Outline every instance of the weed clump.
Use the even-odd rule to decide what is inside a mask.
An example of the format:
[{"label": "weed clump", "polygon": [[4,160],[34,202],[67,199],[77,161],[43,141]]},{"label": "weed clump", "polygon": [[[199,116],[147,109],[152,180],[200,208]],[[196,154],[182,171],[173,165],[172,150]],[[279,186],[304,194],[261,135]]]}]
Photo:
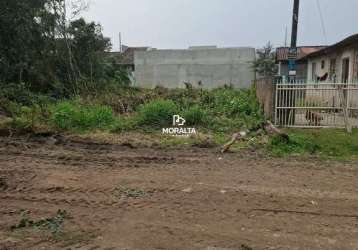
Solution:
[{"label": "weed clump", "polygon": [[320,147],[312,138],[308,138],[308,137],[303,135],[291,134],[288,141],[279,136],[274,136],[269,139],[269,142],[268,147],[270,151],[277,155],[283,155],[290,154],[294,153],[301,154],[307,153],[312,154],[316,153],[320,148]]},{"label": "weed clump", "polygon": [[11,227],[12,232],[14,230],[25,228],[36,228],[48,230],[51,232],[52,236],[56,237],[59,236],[62,232],[62,225],[67,217],[68,216],[66,211],[64,210],[58,210],[55,216],[53,217],[42,219],[36,221],[29,218],[27,213],[25,212],[22,213],[22,217],[19,223]]},{"label": "weed clump", "polygon": [[176,104],[172,100],[168,100],[158,99],[159,100],[154,100],[146,104],[140,106],[138,112],[138,124],[141,125],[148,126],[156,128],[161,127],[170,126],[172,122],[172,117],[178,112],[178,108]]},{"label": "weed clump", "polygon": [[208,124],[209,120],[209,115],[207,111],[199,106],[200,105],[195,105],[191,107],[186,111],[184,111],[184,116],[186,120],[186,124],[188,125],[195,126],[204,126]]},{"label": "weed clump", "polygon": [[107,128],[112,125],[115,121],[115,117],[111,108],[107,106],[97,105],[90,106],[84,105],[80,103],[76,103],[69,101],[63,101],[54,105],[50,119],[53,125],[58,128],[64,130],[80,130],[103,129]]}]

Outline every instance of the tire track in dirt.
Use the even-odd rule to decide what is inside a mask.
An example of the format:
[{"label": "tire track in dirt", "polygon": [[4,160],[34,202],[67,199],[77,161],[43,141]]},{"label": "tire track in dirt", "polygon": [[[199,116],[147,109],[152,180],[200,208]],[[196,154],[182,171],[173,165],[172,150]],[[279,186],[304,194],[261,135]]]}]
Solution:
[{"label": "tire track in dirt", "polygon": [[[45,216],[59,208],[68,210],[73,217],[67,222],[81,231],[96,231],[93,242],[84,242],[70,247],[78,249],[133,249],[205,249],[216,247],[223,249],[239,249],[244,243],[256,250],[265,249],[297,249],[348,250],[357,249],[358,227],[358,195],[352,191],[358,186],[355,182],[358,172],[336,163],[329,169],[312,160],[305,169],[300,162],[286,162],[281,159],[265,159],[233,154],[222,156],[214,150],[186,148],[174,149],[164,149],[132,148],[127,146],[83,141],[68,141],[54,145],[19,139],[6,139],[8,143],[16,146],[4,147],[0,138],[0,175],[8,179],[9,188],[0,192],[0,219],[4,221],[0,230],[0,246],[2,232],[8,224],[18,221],[21,209],[35,211],[36,216]],[[151,195],[135,199],[114,197],[113,190],[121,184],[131,187],[142,188]],[[62,249],[60,245],[46,241],[29,241],[19,243],[19,249]],[[334,188],[329,184],[334,181]]]}]

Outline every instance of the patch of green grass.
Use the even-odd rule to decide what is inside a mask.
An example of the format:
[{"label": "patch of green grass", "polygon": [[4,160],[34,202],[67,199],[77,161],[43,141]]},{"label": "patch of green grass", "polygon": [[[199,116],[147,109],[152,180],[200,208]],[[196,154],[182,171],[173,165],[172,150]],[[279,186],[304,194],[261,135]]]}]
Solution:
[{"label": "patch of green grass", "polygon": [[186,125],[193,126],[206,126],[210,121],[209,115],[207,111],[198,105],[195,105],[184,111],[183,116],[186,120]]},{"label": "patch of green grass", "polygon": [[139,107],[138,114],[138,124],[140,125],[149,126],[153,128],[160,128],[172,125],[172,119],[173,115],[177,114],[178,110],[177,105],[173,101],[169,100],[158,99],[150,102]]},{"label": "patch of green grass", "polygon": [[62,130],[83,131],[94,129],[104,129],[108,128],[115,123],[115,117],[113,112],[111,108],[107,106],[100,105],[96,105],[90,106],[84,105],[78,102],[68,101],[63,101],[54,105],[52,109],[50,120],[53,125],[58,128]]},{"label": "patch of green grass", "polygon": [[110,131],[110,132],[115,133],[120,133],[128,131],[130,131],[138,129],[138,123],[139,125],[138,117],[134,115],[130,115],[132,116],[125,116],[117,117],[115,120],[114,124],[111,126]]},{"label": "patch of green grass", "polygon": [[347,133],[342,129],[289,129],[288,132],[290,139],[288,143],[280,140],[280,137],[274,137],[270,138],[267,148],[273,154],[278,156],[293,154],[314,154],[323,157],[343,158],[358,157],[358,129],[354,129],[352,134]]}]

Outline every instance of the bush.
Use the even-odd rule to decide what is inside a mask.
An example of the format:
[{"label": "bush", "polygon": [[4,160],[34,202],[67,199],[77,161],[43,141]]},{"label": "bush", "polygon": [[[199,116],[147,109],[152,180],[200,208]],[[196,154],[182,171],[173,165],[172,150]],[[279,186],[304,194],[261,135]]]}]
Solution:
[{"label": "bush", "polygon": [[253,115],[258,117],[260,114],[260,108],[257,102],[255,95],[253,95],[251,90],[238,90],[230,88],[220,88],[208,93],[213,96],[210,98],[206,97],[207,101],[209,101],[207,104],[211,106],[217,113],[224,114],[228,116],[244,116],[242,115],[252,116]]},{"label": "bush", "polygon": [[115,123],[115,118],[112,110],[110,107],[98,105],[90,106],[85,106],[81,104],[68,101],[63,101],[58,103],[53,107],[52,114],[50,119],[53,124],[58,128],[64,130],[79,130],[102,129],[107,128]]},{"label": "bush", "polygon": [[161,127],[170,126],[172,123],[172,119],[173,115],[177,114],[178,109],[175,103],[170,100],[166,100],[158,99],[146,104],[140,106],[138,112],[138,124],[143,125],[154,127]]},{"label": "bush", "polygon": [[30,106],[36,104],[40,105],[41,106],[46,105],[50,102],[54,100],[53,98],[48,95],[32,92],[27,84],[23,83],[15,84],[4,84],[0,83],[1,87],[0,95],[0,99],[8,100],[8,101],[16,103],[20,105],[26,106]]},{"label": "bush", "polygon": [[19,108],[20,109],[14,112],[16,112],[13,117],[13,121],[12,125],[15,129],[19,130],[28,131],[34,131],[36,127],[40,122],[42,118],[42,114],[39,105],[33,105],[29,107],[27,106],[23,106]]},{"label": "bush", "polygon": [[186,124],[189,125],[198,125],[196,126],[203,125],[207,125],[210,119],[209,120],[208,114],[205,110],[198,105],[195,105],[191,107],[185,112],[184,113],[184,117],[186,120]]}]

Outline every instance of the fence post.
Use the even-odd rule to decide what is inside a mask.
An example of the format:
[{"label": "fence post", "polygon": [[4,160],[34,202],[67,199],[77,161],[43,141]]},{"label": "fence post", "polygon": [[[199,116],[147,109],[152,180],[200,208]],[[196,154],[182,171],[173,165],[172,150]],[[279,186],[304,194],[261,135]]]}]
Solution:
[{"label": "fence post", "polygon": [[[344,120],[345,126],[348,133],[352,133],[352,127],[350,126],[348,110],[348,105],[347,105],[349,89],[349,84],[345,85],[348,86],[345,88],[344,86],[340,86],[339,89],[339,95],[343,110]],[[345,95],[344,96],[344,91],[347,91],[347,94]]]},{"label": "fence post", "polygon": [[277,114],[278,98],[278,84],[275,84],[273,83],[275,89],[274,94],[275,92],[275,100],[274,115],[274,122],[276,126],[278,125],[277,122],[277,118],[278,114]]}]

